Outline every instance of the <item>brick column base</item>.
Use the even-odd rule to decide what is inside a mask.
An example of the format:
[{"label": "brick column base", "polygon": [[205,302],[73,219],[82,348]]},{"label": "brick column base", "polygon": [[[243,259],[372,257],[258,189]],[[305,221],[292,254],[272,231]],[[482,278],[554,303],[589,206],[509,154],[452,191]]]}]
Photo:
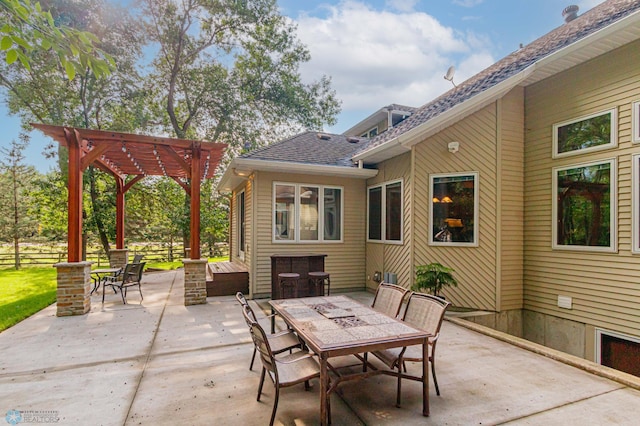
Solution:
[{"label": "brick column base", "polygon": [[206,303],[206,271],[208,260],[206,259],[183,259],[184,269],[184,302],[185,306]]},{"label": "brick column base", "polygon": [[72,263],[59,263],[54,265],[57,269],[57,316],[62,316],[83,315],[89,312],[91,307],[90,293],[92,286],[90,273],[92,262],[74,262]]},{"label": "brick column base", "polygon": [[129,249],[111,249],[109,259],[111,268],[121,268],[125,266],[128,262],[128,255]]}]

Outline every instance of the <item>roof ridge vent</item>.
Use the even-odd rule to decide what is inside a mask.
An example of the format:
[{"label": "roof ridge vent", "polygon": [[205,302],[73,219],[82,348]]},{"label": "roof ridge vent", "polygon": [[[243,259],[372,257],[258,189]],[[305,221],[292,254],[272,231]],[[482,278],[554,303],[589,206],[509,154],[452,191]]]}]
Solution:
[{"label": "roof ridge vent", "polygon": [[323,133],[318,133],[317,136],[319,139],[324,140],[330,140],[331,138],[331,136],[327,134]]},{"label": "roof ridge vent", "polygon": [[346,138],[349,143],[359,143],[360,141],[360,139],[352,136],[350,136]]},{"label": "roof ridge vent", "polygon": [[577,18],[579,9],[579,6],[575,5],[569,5],[562,11],[562,15],[565,20],[565,23],[568,23],[572,21]]}]

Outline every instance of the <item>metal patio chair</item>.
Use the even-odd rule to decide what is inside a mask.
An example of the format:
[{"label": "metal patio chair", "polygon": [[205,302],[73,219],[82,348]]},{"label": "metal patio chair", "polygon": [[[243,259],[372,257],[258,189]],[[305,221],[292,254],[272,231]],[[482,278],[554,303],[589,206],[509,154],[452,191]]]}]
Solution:
[{"label": "metal patio chair", "polygon": [[[267,335],[267,339],[269,340],[270,346],[274,354],[279,354],[286,351],[290,351],[295,348],[302,348],[302,343],[293,331],[293,330],[288,329],[277,333]],[[243,308],[243,313],[245,307],[246,307],[250,320],[257,323],[258,321],[255,313],[247,301],[242,292],[236,292],[236,298]],[[250,365],[250,370],[252,370],[257,350],[254,346],[254,349]],[[247,323],[248,327],[251,328],[251,324],[248,320]]]},{"label": "metal patio chair", "polygon": [[400,286],[382,282],[378,287],[372,304],[372,308],[379,312],[383,313],[394,318],[398,316],[405,296],[410,291]]},{"label": "metal patio chair", "polygon": [[102,303],[104,303],[104,298],[106,287],[111,287],[115,290],[120,290],[121,296],[124,304],[126,304],[127,289],[130,287],[137,286],[142,300],[144,299],[141,290],[141,280],[146,262],[134,264],[132,263],[126,265],[121,276],[117,280],[105,281],[103,284],[103,288]]},{"label": "metal patio chair", "polygon": [[[444,315],[450,303],[438,297],[421,293],[411,293],[402,320],[411,326],[428,332],[434,336],[429,339],[429,360],[437,395],[440,395],[435,369],[435,349]],[[397,400],[396,405],[400,408],[401,400],[401,379],[405,378],[413,380],[422,381],[422,377],[411,376],[406,373],[405,361],[422,362],[422,347],[418,345],[404,348],[391,348],[371,353],[392,369],[397,369]],[[403,368],[405,373],[401,372]]]},{"label": "metal patio chair", "polygon": [[[270,340],[262,327],[253,318],[251,314],[251,308],[247,305],[243,305],[243,314],[245,319],[250,326],[250,331],[256,350],[260,353],[260,357],[263,365],[257,397],[257,401],[260,401],[265,377],[267,373],[274,384],[275,394],[273,408],[270,422],[270,426],[274,424],[279,398],[280,388],[289,387],[301,383],[305,383],[305,390],[310,389],[309,380],[320,377],[320,368],[318,362],[314,359],[312,354],[305,350],[298,351],[281,357],[276,358],[270,344]],[[330,406],[328,406],[329,420],[330,418]]]}]

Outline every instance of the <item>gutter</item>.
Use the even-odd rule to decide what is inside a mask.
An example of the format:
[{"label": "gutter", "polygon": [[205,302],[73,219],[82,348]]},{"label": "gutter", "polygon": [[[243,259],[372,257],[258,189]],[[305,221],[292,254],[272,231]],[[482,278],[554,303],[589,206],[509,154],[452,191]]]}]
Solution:
[{"label": "gutter", "polygon": [[223,175],[217,187],[218,192],[231,191],[251,175],[255,171],[261,171],[285,173],[295,173],[311,175],[323,175],[361,179],[368,179],[376,176],[378,173],[378,169],[367,169],[360,166],[356,167],[337,166],[279,161],[262,160],[238,157],[232,160]]}]

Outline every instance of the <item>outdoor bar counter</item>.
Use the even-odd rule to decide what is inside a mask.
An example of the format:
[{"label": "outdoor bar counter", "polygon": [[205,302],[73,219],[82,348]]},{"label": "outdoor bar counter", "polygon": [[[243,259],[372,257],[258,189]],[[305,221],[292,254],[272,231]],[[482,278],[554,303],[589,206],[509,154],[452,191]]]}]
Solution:
[{"label": "outdoor bar counter", "polygon": [[271,299],[281,299],[282,297],[278,283],[278,274],[283,273],[298,273],[300,276],[297,289],[298,297],[304,297],[315,296],[315,289],[309,287],[308,272],[324,272],[324,263],[326,254],[300,253],[290,254],[275,254],[271,256]]}]

